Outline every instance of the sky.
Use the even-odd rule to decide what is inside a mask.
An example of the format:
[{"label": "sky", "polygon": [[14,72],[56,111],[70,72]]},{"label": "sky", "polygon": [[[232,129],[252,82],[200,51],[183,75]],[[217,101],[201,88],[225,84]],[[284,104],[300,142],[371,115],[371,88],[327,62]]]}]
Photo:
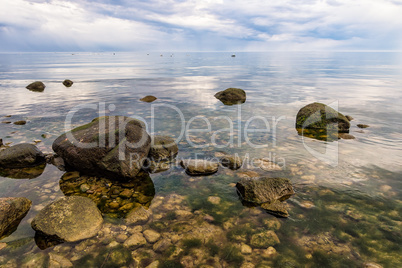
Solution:
[{"label": "sky", "polygon": [[368,51],[376,50],[395,51],[402,51],[402,0],[240,0],[105,0],[69,0],[0,0],[0,52],[80,51],[229,51],[233,52],[252,51]]}]

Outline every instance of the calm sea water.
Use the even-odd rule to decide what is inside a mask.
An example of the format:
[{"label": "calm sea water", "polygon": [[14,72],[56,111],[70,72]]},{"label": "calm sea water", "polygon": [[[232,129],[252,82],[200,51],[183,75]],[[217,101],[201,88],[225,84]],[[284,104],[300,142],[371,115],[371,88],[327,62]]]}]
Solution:
[{"label": "calm sea water", "polygon": [[[164,236],[180,235],[172,247],[186,249],[186,241],[176,224],[191,224],[193,229],[216,228],[222,238],[205,241],[177,255],[155,253],[149,244],[128,253],[127,262],[116,266],[138,263],[141,268],[158,259],[161,265],[190,266],[186,260],[195,265],[208,264],[213,266],[236,267],[248,262],[260,267],[360,267],[365,263],[376,263],[386,267],[402,266],[400,255],[401,235],[402,117],[402,53],[237,53],[235,58],[227,53],[136,53],[26,53],[21,54],[0,54],[0,120],[7,121],[27,120],[27,125],[0,124],[0,138],[10,145],[37,140],[37,146],[44,152],[50,153],[53,140],[67,130],[65,124],[67,116],[71,117],[71,128],[86,123],[102,114],[138,117],[146,121],[149,133],[169,135],[179,140],[179,158],[212,158],[219,152],[236,153],[245,158],[269,158],[282,166],[282,171],[268,172],[261,170],[253,170],[269,176],[285,176],[291,180],[297,193],[288,200],[290,218],[277,219],[261,210],[242,206],[233,186],[247,169],[235,171],[221,169],[214,175],[202,177],[189,177],[178,167],[151,176],[156,194],[151,203],[155,218],[142,229],[154,228]],[[58,246],[41,250],[36,246],[30,221],[44,206],[64,195],[59,188],[63,172],[48,164],[42,174],[34,179],[14,179],[0,176],[0,197],[23,196],[33,200],[33,206],[14,233],[0,242],[9,245],[0,251],[0,265],[20,266],[33,260],[46,263],[48,253],[57,252],[78,267],[82,265],[97,266],[107,245],[102,238],[89,240],[86,250],[82,255],[83,243],[65,243],[63,250]],[[356,139],[330,142],[301,137],[294,128],[296,115],[300,108],[312,102],[323,102],[352,117],[350,132]],[[251,254],[241,253],[239,248],[244,244],[250,244],[253,235],[273,228],[281,242],[274,246],[276,254],[268,256],[255,247]],[[215,93],[230,87],[243,88],[247,93],[247,100],[243,105],[226,106],[214,97]],[[114,238],[120,234],[129,234],[123,222],[105,213],[105,218]],[[38,79],[46,84],[45,92],[29,92],[25,86]],[[179,209],[191,212],[192,216],[183,219],[178,216],[172,217],[172,212]],[[151,104],[138,100],[147,95],[154,95],[159,99]],[[221,198],[220,204],[214,206],[206,200],[210,195]],[[67,89],[61,82],[65,79],[73,79],[74,85]],[[199,216],[209,215],[215,219],[211,222],[200,222]],[[243,132],[247,129],[264,129],[269,128],[264,132]],[[370,128],[360,129],[356,124],[368,124]],[[163,206],[158,204],[162,200],[175,206]],[[162,222],[165,227],[157,229],[155,222]],[[197,132],[193,129],[206,130],[210,121],[211,130]],[[211,244],[219,246],[216,252],[211,251]]]}]

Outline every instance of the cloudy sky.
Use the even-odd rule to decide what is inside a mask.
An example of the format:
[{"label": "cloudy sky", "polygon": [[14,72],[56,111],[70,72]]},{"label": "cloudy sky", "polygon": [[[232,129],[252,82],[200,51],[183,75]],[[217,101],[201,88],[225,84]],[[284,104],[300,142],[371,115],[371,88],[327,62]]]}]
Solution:
[{"label": "cloudy sky", "polygon": [[230,0],[93,0],[0,0],[0,51],[227,51],[316,50],[402,50],[402,0]]}]

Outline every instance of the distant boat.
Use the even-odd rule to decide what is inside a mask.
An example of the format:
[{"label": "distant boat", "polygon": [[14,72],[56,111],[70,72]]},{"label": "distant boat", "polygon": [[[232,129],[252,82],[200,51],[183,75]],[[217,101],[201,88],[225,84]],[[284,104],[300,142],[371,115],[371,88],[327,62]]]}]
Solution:
[{"label": "distant boat", "polygon": [[236,55],[234,54],[232,54],[231,57],[236,57]]}]

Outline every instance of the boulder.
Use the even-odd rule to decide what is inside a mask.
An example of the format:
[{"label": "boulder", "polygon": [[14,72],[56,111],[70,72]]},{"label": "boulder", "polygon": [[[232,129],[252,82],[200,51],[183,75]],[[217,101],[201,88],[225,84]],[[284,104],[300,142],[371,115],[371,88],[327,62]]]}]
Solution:
[{"label": "boulder", "polygon": [[149,158],[154,161],[169,159],[171,159],[175,157],[178,153],[178,147],[176,143],[172,137],[166,136],[155,135],[151,137],[151,145],[148,157]]},{"label": "boulder", "polygon": [[140,101],[147,102],[149,103],[155,101],[157,98],[153,96],[149,95],[147,96],[146,96],[140,99]]},{"label": "boulder", "polygon": [[21,197],[10,197],[6,198],[0,198],[0,240],[4,237],[9,235],[16,230],[20,222],[26,215],[30,209],[32,203],[29,199]]},{"label": "boulder", "polygon": [[300,109],[296,117],[296,129],[304,129],[323,130],[327,130],[327,128],[333,129],[339,132],[349,132],[350,124],[349,120],[342,114],[330,107],[324,104],[320,103],[312,103]]},{"label": "boulder", "polygon": [[214,95],[216,98],[220,100],[223,104],[227,105],[240,104],[245,102],[246,100],[246,94],[244,90],[237,88],[229,88],[227,89],[219,92]]},{"label": "boulder", "polygon": [[44,83],[40,81],[37,81],[32,83],[25,87],[28,89],[28,90],[38,92],[43,92],[45,88],[45,87]]},{"label": "boulder", "polygon": [[221,157],[220,156],[220,161],[222,165],[223,166],[227,167],[233,170],[237,170],[238,169],[242,166],[243,162],[241,158],[237,155],[234,156],[230,155],[225,155]]},{"label": "boulder", "polygon": [[73,81],[72,81],[68,79],[67,79],[63,81],[63,85],[67,87],[71,87],[73,85]]},{"label": "boulder", "polygon": [[101,213],[92,200],[86,197],[74,196],[64,197],[48,205],[36,215],[31,224],[32,228],[41,234],[63,241],[69,242],[73,242],[88,238],[95,236],[102,227],[103,219]]},{"label": "boulder", "polygon": [[146,130],[145,124],[139,120],[123,116],[105,116],[94,119],[88,124],[76,128],[62,135],[55,140],[52,147],[55,152],[64,160],[66,164],[75,169],[92,174],[105,175],[124,179],[136,177],[140,170],[144,161],[147,157],[151,146],[151,139]]},{"label": "boulder", "polygon": [[190,159],[186,160],[182,160],[180,163],[181,165],[185,170],[187,174],[195,176],[200,175],[208,175],[216,173],[218,170],[219,165],[217,162],[207,161],[209,160],[195,159]]},{"label": "boulder", "polygon": [[257,204],[261,204],[269,202],[273,202],[276,200],[282,201],[288,199],[294,192],[292,185],[289,179],[283,178],[279,178],[259,177],[257,178],[244,178],[239,181],[236,185],[237,190],[241,197],[244,201]]},{"label": "boulder", "polygon": [[45,157],[43,153],[34,145],[26,143],[15,145],[5,149],[5,150],[0,151],[0,167],[5,168],[20,168],[38,165],[45,162]]}]

